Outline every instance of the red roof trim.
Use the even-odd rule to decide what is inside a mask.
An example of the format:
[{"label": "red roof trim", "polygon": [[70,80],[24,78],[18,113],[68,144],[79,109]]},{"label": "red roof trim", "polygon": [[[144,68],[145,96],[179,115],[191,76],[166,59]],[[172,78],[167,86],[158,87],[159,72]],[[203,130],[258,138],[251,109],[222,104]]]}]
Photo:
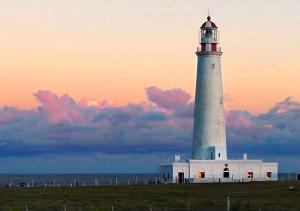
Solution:
[{"label": "red roof trim", "polygon": [[[214,22],[210,21],[208,22],[210,22],[212,27],[210,28],[218,28]],[[206,22],[202,24],[201,29],[205,28],[205,26],[207,22]]]}]

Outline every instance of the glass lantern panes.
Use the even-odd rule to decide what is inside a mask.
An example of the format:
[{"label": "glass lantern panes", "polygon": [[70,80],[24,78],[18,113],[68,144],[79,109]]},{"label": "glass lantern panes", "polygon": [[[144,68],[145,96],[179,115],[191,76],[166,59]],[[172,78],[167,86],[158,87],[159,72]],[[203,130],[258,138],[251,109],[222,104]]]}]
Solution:
[{"label": "glass lantern panes", "polygon": [[217,42],[217,30],[212,28],[205,28],[207,29],[202,29],[201,32],[201,40],[208,39],[213,40],[211,41]]}]

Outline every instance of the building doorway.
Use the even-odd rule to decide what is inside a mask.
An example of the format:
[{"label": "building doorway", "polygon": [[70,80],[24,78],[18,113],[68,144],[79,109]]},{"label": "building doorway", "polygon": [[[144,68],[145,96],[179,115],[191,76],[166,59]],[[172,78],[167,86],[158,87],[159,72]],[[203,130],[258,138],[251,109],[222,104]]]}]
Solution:
[{"label": "building doorway", "polygon": [[184,181],[184,172],[178,172],[178,183],[183,183]]}]

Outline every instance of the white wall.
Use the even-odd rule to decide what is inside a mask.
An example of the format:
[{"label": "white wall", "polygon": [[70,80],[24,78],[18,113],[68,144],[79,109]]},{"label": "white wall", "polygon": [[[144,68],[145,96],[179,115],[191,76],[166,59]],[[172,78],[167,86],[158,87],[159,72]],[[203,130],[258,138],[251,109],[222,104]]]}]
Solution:
[{"label": "white wall", "polygon": [[[186,179],[190,178],[194,180],[194,182],[224,182],[245,181],[258,180],[256,181],[269,180],[278,180],[278,163],[264,163],[260,160],[191,160],[188,162],[182,163],[178,162],[167,166],[161,166],[161,175],[163,171],[165,175],[169,174],[171,178],[166,182],[178,182],[178,173],[183,172]],[[223,178],[225,164],[228,164],[227,168],[229,169],[230,175],[229,179]],[[205,179],[198,178],[198,172],[205,172]],[[270,179],[266,177],[266,172],[272,172],[272,176]],[[251,179],[248,178],[248,172],[253,172],[253,178]]]},{"label": "white wall", "polygon": [[278,163],[263,163],[262,166],[262,172],[265,174],[261,176],[266,177],[266,172],[272,172],[272,178],[270,179],[274,180],[278,180]]},{"label": "white wall", "polygon": [[178,180],[178,174],[179,172],[183,172],[184,173],[184,177],[185,179],[190,178],[189,169],[189,163],[173,163],[173,182],[177,182]]}]

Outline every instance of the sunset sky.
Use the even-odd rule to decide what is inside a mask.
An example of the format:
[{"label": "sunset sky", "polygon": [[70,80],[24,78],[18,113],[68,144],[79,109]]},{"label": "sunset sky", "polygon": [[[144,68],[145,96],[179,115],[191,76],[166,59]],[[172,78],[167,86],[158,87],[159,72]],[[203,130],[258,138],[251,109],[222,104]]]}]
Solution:
[{"label": "sunset sky", "polygon": [[[254,156],[269,161],[280,161],[279,169],[287,171],[299,166],[300,114],[300,0],[294,0],[187,0],[26,0],[0,0],[0,152],[2,172],[54,172],[113,171],[133,171],[120,165],[119,160],[128,160],[138,171],[153,172],[158,164],[178,152],[189,155],[192,136],[192,118],[196,73],[196,58],[195,51],[198,44],[198,31],[209,11],[220,32],[220,44],[223,51],[222,68],[229,150],[231,156],[239,156],[248,149]],[[111,167],[107,170],[98,170],[99,162]],[[149,169],[145,169],[141,163],[151,160]],[[57,162],[62,163],[61,168],[57,169]],[[33,162],[38,169],[30,167]]]},{"label": "sunset sky", "polygon": [[10,1],[1,1],[0,16],[1,37],[0,42],[0,79],[0,105],[16,106],[20,108],[31,108],[39,104],[32,95],[38,90],[47,89],[59,94],[67,93],[78,100],[82,99],[111,100],[116,103],[140,102],[146,99],[144,88],[154,85],[165,89],[179,87],[194,95],[196,67],[195,51],[199,27],[205,21],[208,9],[213,19],[219,27],[221,38],[221,45],[224,52],[222,59],[224,83],[224,91],[232,100],[226,104],[229,109],[246,109],[256,113],[268,110],[270,106],[288,96],[300,99],[300,62],[299,57],[300,17],[299,13],[300,5],[299,0],[256,0],[252,1],[240,0],[185,1],[181,0],[124,0],[120,1],[78,0],[12,0]]}]

